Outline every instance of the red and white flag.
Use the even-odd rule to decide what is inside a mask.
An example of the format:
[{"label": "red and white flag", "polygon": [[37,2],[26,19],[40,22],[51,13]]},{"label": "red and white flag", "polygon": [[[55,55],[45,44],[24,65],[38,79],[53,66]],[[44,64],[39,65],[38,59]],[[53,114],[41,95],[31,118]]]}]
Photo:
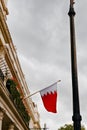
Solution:
[{"label": "red and white flag", "polygon": [[41,96],[44,106],[48,112],[58,113],[57,112],[56,108],[57,106],[57,94],[58,96],[57,91],[57,82],[48,87],[40,91]]}]

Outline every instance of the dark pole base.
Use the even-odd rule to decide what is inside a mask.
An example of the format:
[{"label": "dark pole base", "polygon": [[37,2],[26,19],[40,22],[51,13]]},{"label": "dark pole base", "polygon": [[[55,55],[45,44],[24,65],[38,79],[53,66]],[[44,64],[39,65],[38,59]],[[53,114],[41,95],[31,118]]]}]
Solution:
[{"label": "dark pole base", "polygon": [[74,115],[73,114],[72,119],[74,123],[73,122],[74,130],[81,130],[81,123],[82,117],[78,114],[79,115]]}]

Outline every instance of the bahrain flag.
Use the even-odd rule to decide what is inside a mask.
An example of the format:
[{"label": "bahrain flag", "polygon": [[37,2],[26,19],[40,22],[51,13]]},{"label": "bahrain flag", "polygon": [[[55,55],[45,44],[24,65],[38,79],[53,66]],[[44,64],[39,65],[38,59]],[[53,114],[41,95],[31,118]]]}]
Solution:
[{"label": "bahrain flag", "polygon": [[48,87],[40,91],[40,94],[44,105],[45,109],[49,112],[57,113],[56,106],[57,108],[57,82]]}]

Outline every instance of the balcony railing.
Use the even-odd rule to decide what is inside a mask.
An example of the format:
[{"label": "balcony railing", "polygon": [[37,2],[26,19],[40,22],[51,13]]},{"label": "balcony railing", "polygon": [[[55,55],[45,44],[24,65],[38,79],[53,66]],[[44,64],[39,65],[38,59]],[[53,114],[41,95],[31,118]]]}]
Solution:
[{"label": "balcony railing", "polygon": [[[18,112],[22,119],[25,123],[27,127],[28,129],[29,127],[29,123],[30,117],[27,112],[25,107],[20,97],[20,95],[19,91],[18,91],[16,86],[18,85],[13,81],[14,80],[8,79],[6,85],[7,93],[9,93],[9,95],[8,95],[10,99],[14,105],[14,106]],[[0,79],[3,83],[4,81],[4,77],[5,77],[3,72],[1,68],[0,69]]]},{"label": "balcony railing", "polygon": [[8,90],[10,94],[10,96],[9,96],[11,100],[16,108],[18,112],[27,126],[28,127],[29,127],[29,123],[30,117],[27,112],[25,107],[20,97],[20,93],[18,91],[16,87],[17,85],[13,80],[9,79],[8,80],[6,84],[6,87]]}]

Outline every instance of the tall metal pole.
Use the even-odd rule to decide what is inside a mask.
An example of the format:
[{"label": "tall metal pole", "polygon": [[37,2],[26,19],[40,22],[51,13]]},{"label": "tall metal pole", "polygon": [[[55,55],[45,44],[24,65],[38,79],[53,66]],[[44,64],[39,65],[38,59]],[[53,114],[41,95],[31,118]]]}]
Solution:
[{"label": "tall metal pole", "polygon": [[71,43],[71,63],[72,77],[72,86],[73,100],[73,114],[72,118],[74,126],[74,130],[81,130],[81,117],[80,112],[79,99],[78,84],[77,68],[77,64],[76,53],[76,46],[75,37],[75,33],[74,18],[75,14],[74,7],[73,8],[74,1],[72,0],[70,0],[70,7],[68,15],[70,16],[70,29]]}]

